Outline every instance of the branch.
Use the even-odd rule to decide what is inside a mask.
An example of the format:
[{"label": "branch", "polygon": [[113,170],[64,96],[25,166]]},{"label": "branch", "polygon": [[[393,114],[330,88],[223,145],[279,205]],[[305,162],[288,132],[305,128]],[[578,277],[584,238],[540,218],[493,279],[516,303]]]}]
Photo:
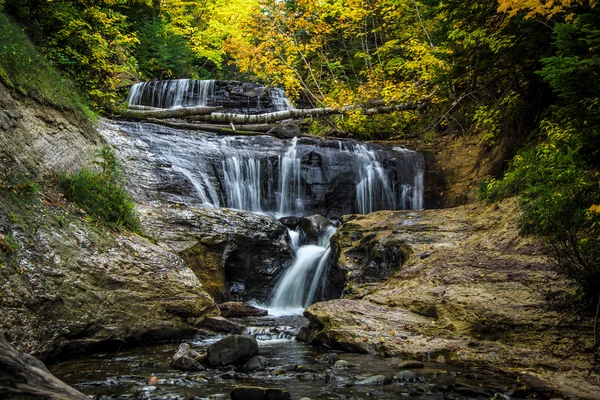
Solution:
[{"label": "branch", "polygon": [[221,109],[223,107],[219,106],[217,107],[193,107],[181,108],[165,109],[143,110],[138,110],[128,109],[120,111],[120,115],[127,118],[141,119],[156,118],[160,119],[167,118],[182,118],[190,116],[207,115],[212,113],[217,110]]}]

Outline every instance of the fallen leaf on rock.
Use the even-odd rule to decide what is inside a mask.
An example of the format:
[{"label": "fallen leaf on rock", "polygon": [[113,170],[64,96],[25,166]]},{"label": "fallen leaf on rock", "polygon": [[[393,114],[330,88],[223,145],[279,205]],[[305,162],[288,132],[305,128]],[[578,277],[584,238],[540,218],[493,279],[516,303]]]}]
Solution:
[{"label": "fallen leaf on rock", "polygon": [[149,385],[157,385],[159,382],[159,378],[155,376],[151,376],[147,383]]}]

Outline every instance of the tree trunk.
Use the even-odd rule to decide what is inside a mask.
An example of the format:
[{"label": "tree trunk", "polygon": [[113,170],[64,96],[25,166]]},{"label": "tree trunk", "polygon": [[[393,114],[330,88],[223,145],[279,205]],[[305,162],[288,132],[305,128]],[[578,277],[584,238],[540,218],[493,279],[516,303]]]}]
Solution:
[{"label": "tree trunk", "polygon": [[12,346],[6,339],[2,333],[0,333],[0,388],[1,398],[5,399],[38,399],[61,400],[89,400],[88,397],[79,392],[55,377],[49,372],[42,362],[31,356],[21,353]]},{"label": "tree trunk", "polygon": [[213,113],[213,112],[222,108],[223,107],[197,107],[181,108],[167,109],[145,110],[135,110],[129,109],[121,111],[120,115],[127,118],[142,119],[155,118],[159,119],[176,118],[183,118],[189,116],[207,115]]},{"label": "tree trunk", "polygon": [[234,131],[230,126],[226,125],[201,124],[195,123],[173,122],[151,118],[146,121],[153,123],[178,129],[197,130],[227,135],[260,135],[266,133],[262,131],[255,131],[242,129],[242,126],[236,126]]}]

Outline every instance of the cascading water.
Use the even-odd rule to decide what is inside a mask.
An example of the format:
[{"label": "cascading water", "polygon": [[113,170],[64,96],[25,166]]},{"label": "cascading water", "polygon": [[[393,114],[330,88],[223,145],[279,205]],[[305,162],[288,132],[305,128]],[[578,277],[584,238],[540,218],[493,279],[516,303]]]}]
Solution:
[{"label": "cascading water", "polygon": [[299,232],[289,231],[292,243],[292,249],[296,248],[294,263],[287,269],[279,282],[274,289],[272,299],[268,305],[269,313],[273,315],[287,315],[302,314],[303,310],[314,302],[328,263],[331,251],[330,246],[330,239],[336,231],[336,227],[330,226],[320,235],[317,245],[310,244],[299,246]]},{"label": "cascading water", "polygon": [[423,209],[424,177],[424,159],[420,153],[402,148],[386,149],[373,145],[359,143],[295,138],[287,142],[266,136],[240,137],[223,137],[207,133],[185,131],[148,124],[120,123],[119,128],[135,138],[139,146],[147,147],[161,164],[169,165],[170,169],[162,168],[161,172],[169,182],[169,187],[180,186],[177,190],[161,190],[162,196],[167,196],[174,201],[218,207],[223,206],[268,214],[278,218],[283,216],[320,214],[328,217],[354,213],[366,213],[379,210]]},{"label": "cascading water", "polygon": [[154,81],[139,83],[132,86],[127,101],[129,105],[138,105],[149,106],[159,108],[170,108],[200,106],[205,106],[212,95],[213,96],[215,80],[202,80],[176,79],[178,80],[158,81]]}]

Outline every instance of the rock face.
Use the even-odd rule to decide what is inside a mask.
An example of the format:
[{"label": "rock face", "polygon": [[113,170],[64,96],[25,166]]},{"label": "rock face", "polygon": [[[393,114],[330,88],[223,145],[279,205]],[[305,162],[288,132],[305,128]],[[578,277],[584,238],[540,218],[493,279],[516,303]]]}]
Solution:
[{"label": "rock face", "polygon": [[223,317],[249,317],[264,316],[268,315],[268,311],[263,309],[252,306],[239,302],[228,302],[217,305],[219,308]]},{"label": "rock face", "polygon": [[101,226],[74,205],[65,201],[55,186],[55,174],[62,171],[74,171],[89,164],[98,145],[107,142],[81,117],[64,114],[14,96],[0,84],[0,109],[17,110],[7,114],[16,121],[8,130],[0,130],[0,234],[2,241],[0,248],[0,324],[8,339],[20,349],[40,357],[51,357],[65,352],[74,353],[100,348],[116,348],[125,344],[180,337],[195,333],[204,316],[218,313],[215,303],[202,287],[198,279],[179,256],[166,247],[134,234],[114,232]]},{"label": "rock face", "polygon": [[[312,305],[304,313],[311,323],[302,335],[310,342],[357,352],[444,361],[450,363],[476,365],[513,372],[527,368],[530,374],[575,397],[597,398],[600,379],[594,375],[588,377],[586,372],[594,356],[581,350],[593,346],[592,320],[568,312],[561,302],[570,287],[570,283],[556,273],[541,245],[534,238],[519,235],[519,203],[513,199],[490,207],[473,205],[444,210],[428,210],[421,212],[378,212],[363,216],[347,216],[333,239],[340,266],[348,274],[349,286],[345,298]],[[570,368],[567,375],[558,372],[563,368]],[[373,266],[387,266],[384,273]]]},{"label": "rock face", "polygon": [[231,335],[207,347],[208,363],[212,366],[221,366],[234,365],[238,366],[244,364],[259,353],[258,343],[254,337],[245,335]]}]

